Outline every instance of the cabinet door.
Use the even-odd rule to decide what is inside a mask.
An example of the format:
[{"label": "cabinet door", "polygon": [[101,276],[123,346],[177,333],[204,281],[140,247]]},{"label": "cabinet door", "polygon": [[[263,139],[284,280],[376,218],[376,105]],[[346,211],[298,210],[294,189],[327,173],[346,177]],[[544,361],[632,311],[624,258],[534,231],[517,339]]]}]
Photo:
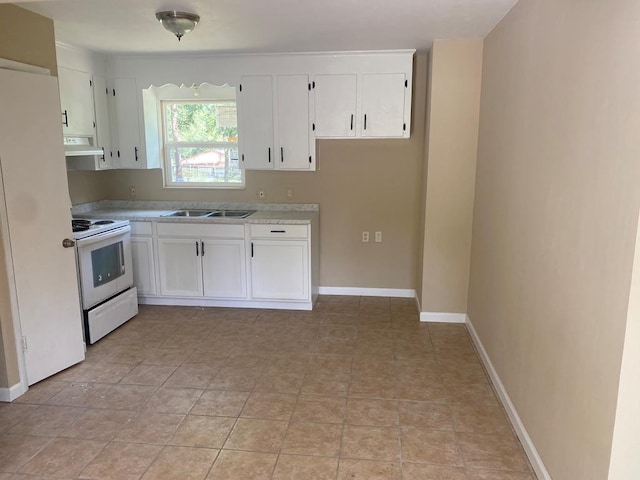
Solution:
[{"label": "cabinet door", "polygon": [[97,76],[93,78],[93,90],[95,110],[97,143],[97,146],[103,149],[104,155],[99,159],[98,166],[99,169],[108,169],[113,168],[111,152],[111,143],[109,119],[109,113],[108,104],[109,94],[105,78]]},{"label": "cabinet door", "polygon": [[67,135],[95,135],[94,118],[94,103],[91,77],[89,73],[70,69],[62,67],[58,67],[58,77],[62,115],[63,129],[63,133]]},{"label": "cabinet door", "polygon": [[206,297],[235,298],[246,298],[246,273],[245,244],[244,240],[216,239],[203,240],[201,250],[202,260],[204,295]]},{"label": "cabinet door", "polygon": [[168,238],[157,238],[158,251],[160,284],[160,294],[167,296],[202,296],[203,292],[202,281],[202,272],[200,252],[200,239]]},{"label": "cabinet door", "polygon": [[357,85],[357,76],[353,74],[337,74],[335,75],[317,75],[314,79],[315,85],[314,89],[315,101],[315,137],[354,137],[355,133]]},{"label": "cabinet door", "polygon": [[405,132],[405,94],[406,89],[405,84],[406,78],[405,74],[364,74],[362,78],[362,125],[361,136],[366,137],[403,137]]},{"label": "cabinet door", "polygon": [[253,240],[252,245],[251,274],[252,278],[252,298],[256,299],[309,300],[309,274],[308,241],[282,240]]},{"label": "cabinet door", "polygon": [[133,271],[134,283],[138,290],[138,294],[143,295],[156,295],[155,274],[152,237],[131,236],[131,249],[133,264]]},{"label": "cabinet door", "polygon": [[141,148],[140,124],[138,94],[135,79],[124,78],[114,79],[114,87],[112,91],[114,98],[115,115],[113,116],[115,120],[115,128],[117,132],[117,146],[116,153],[120,168],[129,169],[146,168]]},{"label": "cabinet door", "polygon": [[282,75],[277,77],[277,99],[278,149],[276,154],[279,169],[309,170],[312,162],[310,155],[309,135],[309,84],[307,75]]},{"label": "cabinet door", "polygon": [[242,77],[238,95],[239,117],[239,142],[241,166],[246,169],[272,169],[276,156],[274,151],[273,98],[272,76],[247,76]]}]

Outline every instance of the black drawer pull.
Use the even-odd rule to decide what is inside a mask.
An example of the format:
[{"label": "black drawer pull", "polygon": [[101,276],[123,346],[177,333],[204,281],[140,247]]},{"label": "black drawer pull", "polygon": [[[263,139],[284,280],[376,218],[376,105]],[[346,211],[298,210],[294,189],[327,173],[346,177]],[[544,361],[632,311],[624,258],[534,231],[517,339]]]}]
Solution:
[{"label": "black drawer pull", "polygon": [[271,233],[286,233],[286,230],[271,230]]}]

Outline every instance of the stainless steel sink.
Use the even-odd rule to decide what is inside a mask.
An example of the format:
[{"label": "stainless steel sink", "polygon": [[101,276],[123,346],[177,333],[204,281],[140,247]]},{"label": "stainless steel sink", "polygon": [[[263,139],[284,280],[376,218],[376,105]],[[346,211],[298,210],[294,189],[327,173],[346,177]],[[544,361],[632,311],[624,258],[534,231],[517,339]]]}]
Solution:
[{"label": "stainless steel sink", "polygon": [[160,215],[163,217],[221,217],[241,219],[245,218],[256,212],[256,210],[214,210],[216,211],[208,210],[178,210]]},{"label": "stainless steel sink", "polygon": [[246,218],[256,212],[256,210],[219,210],[213,212],[208,216],[213,217],[219,217],[234,218],[241,219]]},{"label": "stainless steel sink", "polygon": [[211,215],[213,212],[210,210],[180,210],[160,215],[166,217],[205,217]]}]

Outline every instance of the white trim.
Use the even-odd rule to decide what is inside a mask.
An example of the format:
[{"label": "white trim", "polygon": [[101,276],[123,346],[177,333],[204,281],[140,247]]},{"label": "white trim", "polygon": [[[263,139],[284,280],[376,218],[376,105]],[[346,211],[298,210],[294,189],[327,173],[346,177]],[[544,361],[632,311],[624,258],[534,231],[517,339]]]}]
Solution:
[{"label": "white trim", "polygon": [[243,308],[277,309],[290,310],[304,310],[308,311],[312,310],[312,302],[265,301],[251,300],[226,300],[208,299],[200,297],[187,298],[183,297],[168,297],[146,296],[138,296],[138,303],[145,305],[162,305],[185,306],[220,307]]},{"label": "white trim", "polygon": [[386,297],[409,298],[415,298],[416,294],[415,290],[411,289],[372,288],[350,287],[325,287],[321,286],[319,289],[319,295],[333,295],[356,296]]},{"label": "white trim", "polygon": [[11,402],[25,393],[27,389],[26,389],[22,383],[18,383],[8,388],[0,388],[0,402]]},{"label": "white trim", "polygon": [[488,372],[492,382],[518,436],[523,446],[527,456],[539,480],[551,480],[551,477],[546,468],[516,409],[509,396],[506,389],[492,363],[469,317],[466,317],[466,324],[473,341]]},{"label": "white trim", "polygon": [[44,75],[50,76],[50,70],[46,68],[28,64],[14,61],[4,58],[0,58],[0,68],[5,69],[25,72]]},{"label": "white trim", "polygon": [[[20,393],[16,396],[22,395],[28,388],[28,381],[25,355],[22,346],[22,330],[16,286],[8,216],[6,208],[6,202],[4,184],[4,180],[2,172],[2,158],[0,158],[0,240],[4,254],[8,285],[8,294],[14,333],[14,338],[20,383],[18,384]],[[11,391],[15,386],[3,390],[9,390],[6,394],[10,398],[12,394]],[[7,353],[5,348],[4,354],[6,358]]]},{"label": "white trim", "polygon": [[458,324],[462,323],[466,323],[467,319],[466,314],[462,313],[433,312],[420,312],[420,321],[423,322],[446,323],[454,323]]}]

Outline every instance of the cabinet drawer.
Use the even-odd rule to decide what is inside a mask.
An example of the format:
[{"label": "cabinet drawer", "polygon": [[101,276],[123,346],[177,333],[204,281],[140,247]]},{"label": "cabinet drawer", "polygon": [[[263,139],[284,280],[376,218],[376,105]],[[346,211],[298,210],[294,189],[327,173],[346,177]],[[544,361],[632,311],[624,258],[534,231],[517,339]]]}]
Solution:
[{"label": "cabinet drawer", "polygon": [[254,224],[250,226],[251,229],[251,238],[301,238],[305,239],[308,238],[309,226],[307,225],[283,225],[273,224],[269,225],[259,224]]},{"label": "cabinet drawer", "polygon": [[130,221],[131,231],[131,235],[152,235],[152,223],[150,222]]},{"label": "cabinet drawer", "polygon": [[203,224],[181,223],[157,223],[157,232],[158,236],[184,237],[199,238],[204,237],[227,238],[233,238],[244,239],[244,224]]}]

